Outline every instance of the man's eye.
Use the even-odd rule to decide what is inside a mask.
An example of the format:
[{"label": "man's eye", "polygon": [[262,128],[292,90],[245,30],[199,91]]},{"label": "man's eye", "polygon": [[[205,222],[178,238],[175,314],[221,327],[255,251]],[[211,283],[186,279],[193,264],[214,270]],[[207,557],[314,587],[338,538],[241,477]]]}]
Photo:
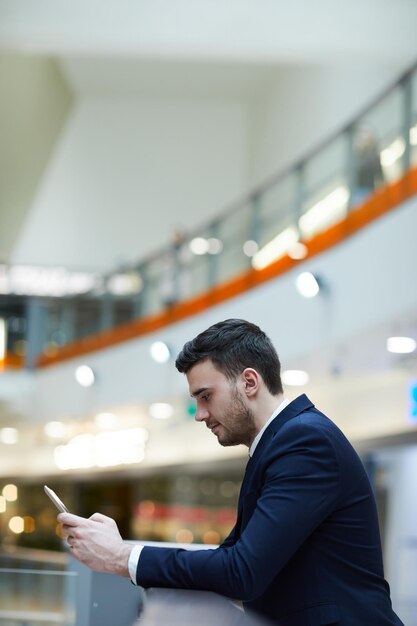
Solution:
[{"label": "man's eye", "polygon": [[209,399],[209,395],[204,395],[206,396],[202,396],[202,398],[204,401],[208,401]]}]

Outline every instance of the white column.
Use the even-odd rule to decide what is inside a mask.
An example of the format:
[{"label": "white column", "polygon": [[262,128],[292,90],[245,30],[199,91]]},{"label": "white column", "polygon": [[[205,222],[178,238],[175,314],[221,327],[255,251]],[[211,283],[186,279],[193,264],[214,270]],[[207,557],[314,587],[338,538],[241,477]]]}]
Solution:
[{"label": "white column", "polygon": [[410,446],[401,448],[393,452],[390,464],[388,504],[386,530],[386,576],[390,583],[394,608],[407,626],[417,626],[417,446]]}]

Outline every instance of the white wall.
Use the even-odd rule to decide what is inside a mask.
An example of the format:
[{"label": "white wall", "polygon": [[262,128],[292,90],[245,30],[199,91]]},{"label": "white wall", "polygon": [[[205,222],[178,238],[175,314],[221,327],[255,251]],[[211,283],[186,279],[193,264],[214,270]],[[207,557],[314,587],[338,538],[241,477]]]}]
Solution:
[{"label": "white wall", "polygon": [[48,57],[34,57],[23,55],[0,53],[0,118],[1,122],[0,159],[0,260],[6,261],[19,231],[29,209],[38,185],[71,107],[72,96],[56,62]]},{"label": "white wall", "polygon": [[166,243],[173,228],[179,224],[191,228],[205,220],[209,211],[218,210],[241,192],[246,169],[247,147],[245,111],[239,102],[227,101],[146,100],[128,98],[89,97],[79,99],[40,187],[37,197],[18,239],[12,257],[13,263],[60,264],[72,267],[110,268],[121,262],[138,260]]},{"label": "white wall", "polygon": [[256,81],[256,67],[248,78],[256,87],[249,93],[227,97],[217,94],[213,84],[209,97],[179,98],[135,96],[80,95],[54,153],[11,255],[11,262],[89,268],[108,269],[127,261],[137,261],[166,244],[174,227],[180,225],[192,228],[203,224],[257,183],[290,164],[348,120],[400,72],[400,66],[352,68],[344,66],[293,66],[287,65],[266,74],[262,66],[262,80]]}]

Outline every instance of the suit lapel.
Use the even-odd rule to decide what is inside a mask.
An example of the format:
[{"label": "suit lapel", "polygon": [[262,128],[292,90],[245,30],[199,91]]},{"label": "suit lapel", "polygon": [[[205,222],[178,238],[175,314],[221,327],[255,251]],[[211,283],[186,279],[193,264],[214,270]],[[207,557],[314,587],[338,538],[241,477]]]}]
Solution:
[{"label": "suit lapel", "polygon": [[270,424],[263,434],[256,448],[254,453],[247,463],[243,480],[239,496],[237,521],[235,529],[236,531],[236,537],[239,536],[240,531],[244,497],[250,489],[248,489],[252,482],[251,479],[262,455],[262,451],[271,439],[277,434],[284,424],[306,410],[315,407],[309,399],[304,393],[286,406]]},{"label": "suit lapel", "polygon": [[[313,408],[313,404],[305,394],[302,394],[285,407],[270,424],[263,434],[259,442],[251,459],[255,462],[261,458],[263,450],[268,443],[290,419],[292,419],[308,409]],[[253,466],[257,463],[251,463],[251,469],[253,472]],[[246,472],[250,469],[248,464]]]}]

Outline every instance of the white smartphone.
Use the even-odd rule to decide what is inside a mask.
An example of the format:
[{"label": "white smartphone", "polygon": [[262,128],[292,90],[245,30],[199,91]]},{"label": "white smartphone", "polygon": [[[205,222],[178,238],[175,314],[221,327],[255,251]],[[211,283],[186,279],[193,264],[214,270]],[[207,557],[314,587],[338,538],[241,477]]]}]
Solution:
[{"label": "white smartphone", "polygon": [[68,512],[67,508],[53,490],[48,487],[48,486],[44,485],[44,491],[59,510],[59,511],[64,512]]}]

